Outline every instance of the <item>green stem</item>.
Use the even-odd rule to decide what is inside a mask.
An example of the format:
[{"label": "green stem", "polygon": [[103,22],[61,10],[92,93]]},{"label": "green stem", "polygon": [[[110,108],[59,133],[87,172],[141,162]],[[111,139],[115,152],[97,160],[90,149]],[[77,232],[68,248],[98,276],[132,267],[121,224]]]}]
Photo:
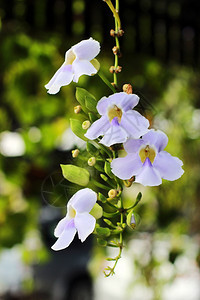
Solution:
[{"label": "green stem", "polygon": [[121,27],[121,22],[118,14],[119,4],[115,6],[117,7],[115,9],[111,1],[111,0],[102,0],[106,2],[113,14],[116,21],[118,25],[119,30]]},{"label": "green stem", "polygon": [[102,189],[107,190],[109,191],[110,189],[111,188],[107,186],[99,182],[98,182],[94,179],[93,179],[90,181],[98,187]]},{"label": "green stem", "polygon": [[105,76],[102,71],[98,70],[100,71],[97,73],[104,83],[115,93],[116,93],[116,91],[114,87],[113,86]]},{"label": "green stem", "polygon": [[[119,24],[115,16],[114,14],[115,20],[115,32],[118,32],[119,28],[120,30],[121,25],[121,23],[119,27]],[[116,47],[118,47],[118,51],[120,52],[120,48],[118,36],[116,35],[115,37]],[[119,0],[116,0],[115,5],[115,10],[117,13],[118,15],[119,9]],[[118,66],[118,54],[115,54],[115,65],[114,63],[115,70]],[[117,86],[117,73],[115,72],[114,71],[113,76],[115,86]],[[118,16],[119,18],[119,15]]]}]

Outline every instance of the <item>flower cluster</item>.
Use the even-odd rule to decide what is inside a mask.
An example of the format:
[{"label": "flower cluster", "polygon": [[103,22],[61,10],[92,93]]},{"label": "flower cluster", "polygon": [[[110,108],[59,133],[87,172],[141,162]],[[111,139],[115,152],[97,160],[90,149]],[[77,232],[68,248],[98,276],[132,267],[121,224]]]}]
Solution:
[{"label": "flower cluster", "polygon": [[[134,109],[139,102],[139,97],[132,93],[132,89],[129,84],[127,89],[119,93],[114,88],[114,94],[96,101],[95,97],[83,89],[77,87],[76,98],[80,105],[76,106],[74,110],[76,115],[84,111],[85,120],[83,123],[77,118],[70,121],[72,131],[79,137],[87,141],[88,163],[89,168],[70,165],[61,165],[64,177],[72,182],[85,187],[77,192],[70,200],[67,205],[67,215],[58,223],[54,233],[58,239],[52,247],[53,250],[60,250],[69,246],[77,231],[79,239],[83,242],[93,232],[97,235],[98,241],[102,246],[110,245],[119,248],[119,255],[114,259],[115,263],[113,268],[108,267],[109,275],[114,273],[114,268],[121,255],[123,244],[123,233],[126,226],[133,229],[137,226],[139,218],[134,209],[143,196],[139,193],[135,201],[131,207],[124,209],[122,197],[123,185],[129,186],[135,183],[139,183],[145,186],[157,186],[161,184],[163,178],[172,181],[181,177],[184,172],[182,168],[183,162],[176,157],[172,156],[164,150],[168,142],[166,134],[159,130],[152,129],[147,119]],[[65,61],[46,86],[48,93],[53,94],[57,93],[61,87],[68,84],[72,81],[77,82],[81,75],[93,75],[99,71],[99,63],[95,58],[100,50],[100,43],[91,38],[78,43],[66,52]],[[100,188],[107,191],[108,195],[97,193],[87,187],[90,183],[95,189]],[[98,180],[92,177],[89,171],[93,166],[99,171]],[[101,227],[95,220],[103,216],[106,227]],[[72,155],[75,160],[80,156],[80,151],[76,149],[72,151]],[[117,149],[126,150],[126,155],[119,158]],[[119,242],[113,242],[110,238],[114,235],[119,235]],[[112,207],[112,212],[107,212],[104,203]],[[119,216],[120,220],[114,223],[109,219]],[[108,86],[113,90],[113,86],[109,82]]]}]

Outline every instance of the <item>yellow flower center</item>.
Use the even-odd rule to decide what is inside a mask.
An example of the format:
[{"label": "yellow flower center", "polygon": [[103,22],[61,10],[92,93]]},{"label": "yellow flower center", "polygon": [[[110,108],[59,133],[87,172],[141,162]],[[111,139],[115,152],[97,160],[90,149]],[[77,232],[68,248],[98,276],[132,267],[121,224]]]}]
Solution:
[{"label": "yellow flower center", "polygon": [[69,215],[70,219],[71,219],[75,218],[76,214],[76,213],[75,209],[71,206],[69,206]]},{"label": "yellow flower center", "polygon": [[72,50],[70,50],[67,54],[66,65],[71,65],[73,63],[76,58],[76,56]]},{"label": "yellow flower center", "polygon": [[116,117],[117,117],[119,123],[121,122],[122,112],[122,110],[118,107],[115,105],[113,107],[109,109],[108,113],[108,117],[110,122]]},{"label": "yellow flower center", "polygon": [[142,162],[143,163],[144,163],[147,157],[148,157],[152,164],[153,164],[156,154],[155,150],[148,145],[140,149],[139,154],[140,158]]}]

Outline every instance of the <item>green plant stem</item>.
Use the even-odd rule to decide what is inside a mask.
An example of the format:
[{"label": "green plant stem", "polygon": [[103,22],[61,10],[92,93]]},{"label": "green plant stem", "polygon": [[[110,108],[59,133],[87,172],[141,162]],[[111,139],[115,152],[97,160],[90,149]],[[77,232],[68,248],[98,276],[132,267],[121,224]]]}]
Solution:
[{"label": "green plant stem", "polygon": [[115,93],[116,93],[116,91],[114,87],[113,86],[105,76],[102,71],[98,70],[100,71],[97,73],[104,83]]},{"label": "green plant stem", "polygon": [[119,30],[121,27],[121,22],[118,14],[118,10],[117,7],[119,8],[119,5],[116,7],[116,10],[114,7],[111,1],[112,0],[102,0],[106,2],[113,14],[116,21],[118,25]]},{"label": "green plant stem", "polygon": [[[120,52],[120,47],[119,40],[117,34],[115,36],[115,40],[116,46],[118,49],[118,53]],[[114,14],[115,22],[115,32],[117,33],[121,26],[121,23],[120,26],[119,28],[119,24]],[[119,0],[116,0],[115,3],[115,10],[117,13],[118,15],[119,9]],[[116,70],[118,66],[118,55],[119,54],[115,54],[115,62],[114,66]],[[117,86],[118,82],[117,81],[117,73],[115,72],[114,71],[113,76],[115,86]],[[119,18],[119,15],[118,16]]]}]

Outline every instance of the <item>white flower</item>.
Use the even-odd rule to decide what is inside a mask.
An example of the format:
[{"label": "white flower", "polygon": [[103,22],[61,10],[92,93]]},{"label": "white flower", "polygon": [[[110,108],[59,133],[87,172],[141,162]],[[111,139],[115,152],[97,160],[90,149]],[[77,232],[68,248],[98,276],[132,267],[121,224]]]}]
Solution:
[{"label": "white flower", "polygon": [[82,75],[92,75],[97,73],[98,69],[96,68],[97,62],[93,62],[93,59],[99,54],[100,50],[100,46],[99,42],[91,38],[90,39],[84,40],[73,46],[66,52],[65,57],[65,61],[52,78],[49,83],[44,86],[48,91],[49,94],[55,94],[59,91],[62,86],[68,85],[71,81],[78,82],[79,77]]},{"label": "white flower", "polygon": [[89,188],[84,188],[75,193],[69,201],[67,205],[67,213],[65,217],[58,223],[55,229],[54,234],[58,239],[52,247],[53,250],[61,250],[69,246],[75,235],[78,231],[78,237],[83,243],[87,237],[93,232],[96,223],[96,219],[89,213],[94,206],[97,200],[97,194]]}]

